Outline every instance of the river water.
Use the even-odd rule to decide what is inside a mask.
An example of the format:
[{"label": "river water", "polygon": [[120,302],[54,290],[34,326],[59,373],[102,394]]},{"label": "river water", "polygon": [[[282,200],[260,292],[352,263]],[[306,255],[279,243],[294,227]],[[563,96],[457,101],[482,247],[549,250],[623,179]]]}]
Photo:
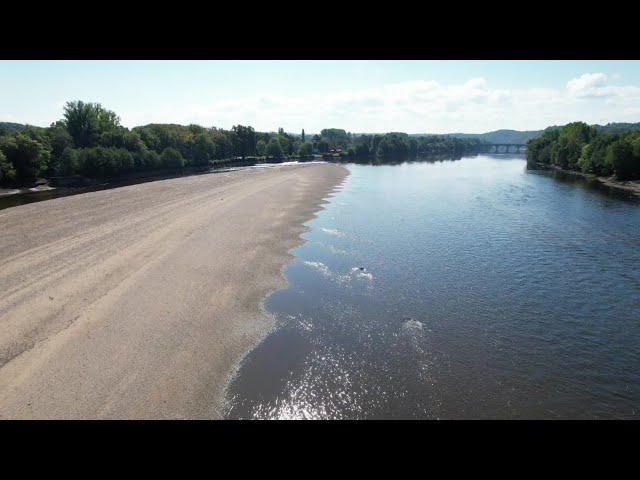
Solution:
[{"label": "river water", "polygon": [[346,165],[351,174],[317,217],[307,223],[311,230],[303,235],[305,244],[293,250],[295,260],[283,270],[290,286],[267,297],[264,307],[276,316],[279,326],[247,355],[228,389],[227,418],[287,418],[556,419],[632,419],[640,416],[640,202],[627,194],[583,179],[527,169],[523,155],[487,155],[453,161],[407,162],[390,165]]}]

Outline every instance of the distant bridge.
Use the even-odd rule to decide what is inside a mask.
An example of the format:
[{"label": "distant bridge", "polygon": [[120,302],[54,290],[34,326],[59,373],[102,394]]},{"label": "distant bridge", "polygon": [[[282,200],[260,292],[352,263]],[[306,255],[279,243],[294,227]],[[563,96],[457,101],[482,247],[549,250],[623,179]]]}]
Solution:
[{"label": "distant bridge", "polygon": [[526,150],[526,144],[509,144],[503,143],[501,144],[487,144],[487,153],[520,153],[521,150]]}]

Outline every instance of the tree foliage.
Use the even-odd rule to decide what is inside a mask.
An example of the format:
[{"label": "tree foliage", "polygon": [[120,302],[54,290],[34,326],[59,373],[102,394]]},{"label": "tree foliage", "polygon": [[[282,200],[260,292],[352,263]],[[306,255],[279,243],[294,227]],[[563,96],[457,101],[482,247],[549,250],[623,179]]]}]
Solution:
[{"label": "tree foliage", "polygon": [[114,112],[103,108],[101,104],[97,103],[85,103],[81,101],[71,101],[66,104],[64,108],[64,124],[69,134],[72,138],[77,148],[92,147],[96,146],[101,136],[117,129],[120,124],[120,119]]},{"label": "tree foliage", "polygon": [[193,141],[191,161],[195,165],[208,165],[210,161],[214,160],[215,154],[215,145],[210,135],[209,135],[204,131],[197,134]]},{"label": "tree foliage", "polygon": [[299,150],[299,154],[302,156],[307,156],[311,155],[313,150],[313,146],[312,142],[308,142],[306,141],[301,143],[300,142]]},{"label": "tree foliage", "polygon": [[244,159],[246,156],[255,155],[256,147],[256,136],[253,127],[238,125],[231,128],[233,133],[232,137],[235,156],[240,156]]},{"label": "tree foliage", "polygon": [[0,182],[7,181],[12,181],[15,177],[15,170],[12,163],[9,161],[7,159],[3,152],[0,149]]},{"label": "tree foliage", "polygon": [[184,167],[185,161],[181,153],[176,149],[171,147],[167,147],[160,156],[160,161],[163,167],[168,168],[179,168]]},{"label": "tree foliage", "polygon": [[62,119],[45,128],[24,126],[19,130],[5,130],[0,137],[0,182],[14,184],[30,181],[37,175],[82,175],[92,178],[114,177],[134,172],[182,168],[188,166],[205,167],[258,155],[279,159],[318,154],[363,157],[374,155],[462,154],[474,152],[482,142],[477,139],[458,139],[442,136],[411,137],[401,131],[380,135],[356,135],[339,128],[323,129],[320,134],[288,134],[281,127],[275,132],[256,132],[251,126],[235,125],[229,130],[192,124],[187,126],[175,124],[150,124],[129,129],[121,125],[118,116],[98,103],[88,103],[77,100],[65,105]]},{"label": "tree foliage", "polygon": [[6,160],[12,164],[11,170],[15,170],[15,179],[19,181],[23,181],[34,178],[42,171],[46,169],[48,161],[50,157],[50,151],[47,146],[33,139],[23,131],[21,131],[11,136],[7,136],[0,138],[0,149],[4,154]]},{"label": "tree foliage", "polygon": [[555,165],[565,169],[575,170],[598,175],[614,175],[621,180],[640,178],[640,129],[623,132],[600,130],[583,122],[574,122],[557,129],[548,129],[539,137],[529,140],[527,144],[527,160],[531,163],[538,163],[548,165]]},{"label": "tree foliage", "polygon": [[275,158],[279,158],[283,157],[284,153],[282,148],[278,139],[274,137],[269,142],[266,147],[266,153],[267,155]]},{"label": "tree foliage", "polygon": [[344,129],[332,128],[327,129],[323,129],[320,134],[322,138],[327,140],[331,149],[346,148],[349,142],[349,138],[346,131]]}]

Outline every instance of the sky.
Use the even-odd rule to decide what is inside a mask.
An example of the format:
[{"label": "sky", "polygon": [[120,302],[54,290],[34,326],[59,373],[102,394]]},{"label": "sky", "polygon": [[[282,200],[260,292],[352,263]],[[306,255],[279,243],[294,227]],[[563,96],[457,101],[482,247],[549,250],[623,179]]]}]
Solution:
[{"label": "sky", "polygon": [[259,131],[276,131],[280,127],[289,132],[319,133],[322,128],[341,128],[354,133],[395,132],[418,133],[482,133],[499,129],[536,130],[580,120],[592,124],[606,124],[612,122],[640,122],[640,61],[480,61],[351,61],[347,60],[327,61],[260,61],[203,60],[199,61],[0,61],[0,120],[46,127],[63,117],[63,107],[67,101],[97,102],[116,112],[124,126],[130,128],[151,123],[197,124],[228,129],[237,124],[248,125]]}]

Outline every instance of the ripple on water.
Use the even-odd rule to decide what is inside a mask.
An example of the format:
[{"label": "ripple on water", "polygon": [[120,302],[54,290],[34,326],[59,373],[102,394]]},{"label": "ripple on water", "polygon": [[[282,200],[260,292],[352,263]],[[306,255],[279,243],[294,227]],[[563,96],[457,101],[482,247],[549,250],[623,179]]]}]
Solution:
[{"label": "ripple on water", "polygon": [[230,390],[230,418],[637,418],[640,392],[637,370],[640,339],[640,278],[637,227],[640,223],[640,204],[570,181],[561,182],[545,174],[525,172],[522,156],[480,157],[452,162],[350,167],[351,177],[310,224],[309,242],[294,251],[299,261],[286,269],[290,287],[267,298],[267,309],[286,321],[248,356]]}]

